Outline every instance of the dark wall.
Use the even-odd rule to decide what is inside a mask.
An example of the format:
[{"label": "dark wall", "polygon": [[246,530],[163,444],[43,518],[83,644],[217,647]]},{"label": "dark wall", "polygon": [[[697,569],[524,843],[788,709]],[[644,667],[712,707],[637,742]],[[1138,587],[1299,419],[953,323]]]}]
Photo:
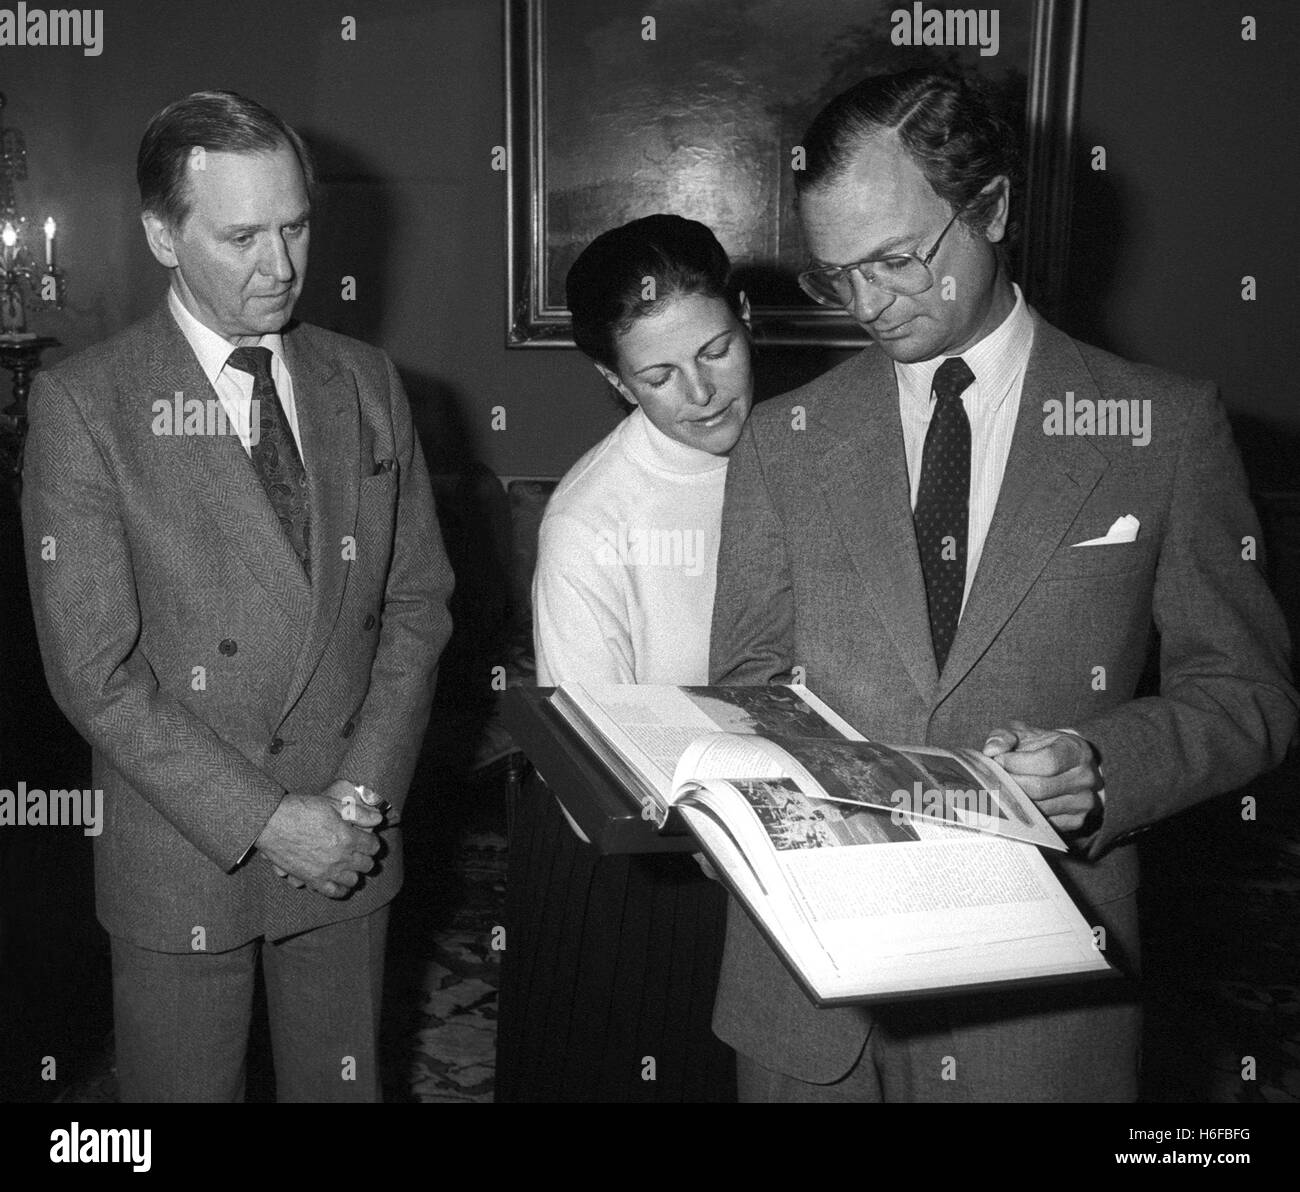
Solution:
[{"label": "dark wall", "polygon": [[[486,0],[364,0],[337,7],[301,0],[238,0],[184,4],[146,0],[107,8],[104,53],[91,59],[72,49],[0,49],[0,86],[9,96],[8,120],[27,134],[31,179],[21,193],[33,213],[53,212],[62,229],[72,299],[67,313],[38,316],[39,324],[74,349],[103,337],[145,312],[161,294],[166,278],[147,252],[136,214],[134,154],[147,119],[164,104],[200,87],[227,87],[253,96],[302,129],[318,149],[327,181],[326,202],[316,228],[303,317],[363,335],[386,348],[404,372],[425,426],[439,425],[430,454],[441,455],[444,436],[460,455],[467,446],[503,473],[558,472],[571,463],[575,439],[593,439],[613,426],[617,411],[602,399],[596,377],[571,352],[507,353],[504,348],[504,174],[491,170],[492,148],[503,141],[502,23],[500,5]],[[507,432],[490,432],[490,409],[499,403],[508,407]],[[359,282],[356,303],[340,301],[340,279],[349,274]],[[340,20],[345,11],[357,20],[357,41],[342,41]]]},{"label": "dark wall", "polygon": [[[1297,347],[1297,312],[1300,308],[1300,255],[1296,221],[1300,200],[1295,142],[1300,122],[1300,95],[1295,82],[1295,46],[1300,43],[1300,6],[1284,1],[1237,6],[1212,0],[1145,0],[1140,4],[1093,0],[1088,10],[1070,271],[1070,331],[1124,356],[1219,382],[1257,489],[1296,489],[1300,408],[1291,362]],[[1248,12],[1258,20],[1258,41],[1242,41],[1241,18]],[[1105,147],[1105,173],[1089,168],[1092,147]],[[1256,278],[1258,298],[1242,301],[1242,278]]]},{"label": "dark wall", "polygon": [[[0,86],[8,95],[7,121],[27,134],[31,179],[20,187],[20,202],[40,220],[52,213],[60,225],[61,261],[71,284],[68,310],[34,315],[33,326],[64,341],[64,354],[105,337],[146,312],[163,291],[166,277],[147,252],[137,215],[133,156],[148,118],[167,102],[202,87],[227,87],[259,99],[305,132],[317,151],[326,184],[300,316],[379,343],[393,356],[407,382],[434,470],[458,471],[474,456],[500,474],[559,475],[620,417],[594,370],[572,350],[505,350],[505,174],[491,169],[492,148],[504,142],[503,8],[493,0],[358,0],[338,10],[305,0],[236,0],[178,5],[170,0],[142,0],[108,8],[103,55],[89,59],[75,49],[0,49]],[[771,392],[825,366],[817,356],[766,353],[765,390]],[[358,21],[356,42],[340,38],[343,8]],[[357,301],[340,300],[342,277],[357,278]],[[506,429],[491,430],[493,407],[507,410]]]}]

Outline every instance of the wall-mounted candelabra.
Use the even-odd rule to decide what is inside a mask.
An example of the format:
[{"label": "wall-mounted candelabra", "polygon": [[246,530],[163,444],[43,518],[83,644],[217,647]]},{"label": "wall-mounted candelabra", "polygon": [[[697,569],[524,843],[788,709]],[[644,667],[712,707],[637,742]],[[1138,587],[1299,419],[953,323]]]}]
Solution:
[{"label": "wall-mounted candelabra", "polygon": [[41,351],[59,344],[57,340],[27,329],[27,307],[29,300],[43,307],[62,308],[67,282],[56,262],[57,225],[51,217],[43,221],[43,254],[38,252],[27,217],[18,211],[14,184],[27,179],[27,158],[25,140],[20,130],[4,127],[5,96],[0,92],[0,365],[13,373],[13,401],[0,412],[0,469],[11,478],[20,475],[27,422],[27,396],[32,374],[39,368]]}]

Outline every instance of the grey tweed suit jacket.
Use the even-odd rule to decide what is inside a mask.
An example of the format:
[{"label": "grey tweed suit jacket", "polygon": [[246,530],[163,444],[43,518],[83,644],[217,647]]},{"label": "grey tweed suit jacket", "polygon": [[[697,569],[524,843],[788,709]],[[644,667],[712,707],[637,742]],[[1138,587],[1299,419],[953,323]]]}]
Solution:
[{"label": "grey tweed suit jacket", "polygon": [[[745,684],[780,681],[801,665],[809,685],[869,737],[980,748],[990,730],[1014,717],[1044,728],[1073,728],[1095,743],[1102,761],[1106,800],[1102,823],[1055,867],[1091,922],[1110,927],[1108,957],[1131,969],[1137,963],[1135,834],[1195,802],[1237,787],[1282,758],[1297,720],[1284,621],[1243,541],[1260,533],[1215,387],[1127,362],[1068,338],[1035,315],[1035,339],[998,505],[946,667],[936,670],[909,500],[909,488],[893,363],[870,347],[811,384],[757,408],[729,462],[712,636],[712,682]],[[1016,997],[951,999],[895,1016],[920,1030],[956,1031],[942,1046],[963,1046],[959,1023],[976,1032],[983,1077],[951,1092],[955,1097],[1096,1099],[1132,1095],[1120,1068],[1135,1070],[1137,1013],[1097,1015],[1077,989],[1044,989]],[[892,1008],[814,1009],[733,901],[714,1025],[721,1038],[770,1069],[818,1084],[836,1081],[854,1064],[874,1023],[891,1020]],[[1150,400],[1152,436],[1146,447],[1125,438],[1044,434],[1044,403],[1069,392],[1080,400]],[[1160,695],[1134,699],[1152,630],[1159,639]],[[1071,548],[1102,535],[1125,513],[1141,520],[1135,543]]]},{"label": "grey tweed suit jacket", "polygon": [[141,323],[39,375],[33,387],[22,502],[27,564],[46,677],[57,702],[92,748],[94,785],[104,790],[105,825],[95,843],[96,913],[111,934],[159,951],[228,950],[261,935],[276,938],[370,912],[394,898],[402,882],[400,828],[386,829],[383,861],[346,900],[335,901],[291,887],[249,848],[286,792],[316,793],[339,777],[374,788],[402,809],[429,716],[437,661],[451,628],[446,606],[453,582],[435,517],[429,478],[402,386],[388,357],[372,347],[313,326],[295,325],[282,339],[294,385],[312,513],[313,580],[309,583],[236,436],[156,436],[152,404],[176,394],[217,398],[165,302]]}]

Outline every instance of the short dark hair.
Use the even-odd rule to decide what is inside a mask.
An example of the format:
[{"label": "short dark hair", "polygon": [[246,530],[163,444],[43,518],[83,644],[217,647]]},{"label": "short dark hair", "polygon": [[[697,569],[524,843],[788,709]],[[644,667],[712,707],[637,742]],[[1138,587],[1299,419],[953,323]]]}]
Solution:
[{"label": "short dark hair", "polygon": [[1006,242],[1011,243],[1018,232],[1023,161],[1018,124],[1005,113],[1005,98],[984,80],[952,71],[914,69],[894,74],[869,77],[837,96],[815,118],[804,136],[805,168],[794,172],[797,195],[830,186],[847,173],[864,142],[883,133],[894,133],[940,198],[956,210],[969,206],[960,221],[981,233],[988,225],[997,197],[996,193],[977,200],[981,190],[1001,174],[1011,182]]},{"label": "short dark hair", "polygon": [[[737,316],[741,309],[739,293],[732,284],[730,259],[712,231],[704,223],[660,212],[603,232],[580,253],[566,276],[566,296],[576,345],[589,357],[615,372],[617,368],[616,338],[637,319],[656,312],[673,295],[698,294],[723,299]],[[653,281],[650,298],[645,296],[648,281]]]},{"label": "short dark hair", "polygon": [[137,157],[137,180],[143,210],[158,216],[174,228],[182,223],[192,208],[187,179],[192,151],[197,147],[207,152],[257,153],[274,151],[287,144],[294,150],[302,170],[309,197],[315,188],[315,173],[311,153],[299,134],[270,110],[252,100],[228,90],[198,91],[165,107],[152,118],[142,138]]}]

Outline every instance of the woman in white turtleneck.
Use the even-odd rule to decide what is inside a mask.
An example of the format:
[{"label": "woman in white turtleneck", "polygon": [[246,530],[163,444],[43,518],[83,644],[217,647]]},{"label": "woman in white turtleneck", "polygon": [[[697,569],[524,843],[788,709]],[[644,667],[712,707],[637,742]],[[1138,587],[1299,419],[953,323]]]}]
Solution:
[{"label": "woman in white turtleneck", "polygon": [[708,650],[726,462],[750,410],[752,385],[744,298],[737,297],[734,308],[724,295],[672,292],[614,336],[606,361],[596,355],[596,367],[636,410],[570,470],[549,502],[541,530],[534,586],[534,630],[539,683],[551,685],[564,681],[700,685],[708,682]]},{"label": "woman in white turtleneck", "polygon": [[[575,464],[552,495],[542,524],[533,592],[538,682],[707,684],[710,628],[727,460],[751,409],[752,393],[747,303],[730,285],[728,257],[708,227],[673,215],[654,215],[606,232],[585,249],[567,275],[567,294],[577,344],[633,410],[622,423]],[[733,1057],[709,1030],[725,923],[726,895],[683,853],[600,857],[566,820],[559,804],[566,792],[532,784],[521,800],[512,830],[508,906],[514,922],[501,976],[504,1047],[497,1070],[498,1100],[705,1101],[734,1098]],[[656,1057],[656,1079],[644,1079],[644,1057]]]},{"label": "woman in white turtleneck", "polygon": [[[534,628],[539,682],[706,684],[719,529],[727,462],[726,455],[685,441],[689,438],[730,447],[749,409],[748,358],[743,326],[719,299],[690,295],[670,299],[662,315],[633,326],[629,335],[645,348],[627,352],[632,361],[661,361],[657,368],[669,377],[665,395],[651,391],[645,402],[635,373],[614,383],[638,399],[637,408],[570,470],[548,504],[541,530],[534,586]],[[714,362],[700,356],[697,340],[712,341],[720,330],[721,338],[710,350],[726,353]],[[669,360],[685,352],[696,375]],[[681,350],[664,343],[668,333],[681,340]]]}]

